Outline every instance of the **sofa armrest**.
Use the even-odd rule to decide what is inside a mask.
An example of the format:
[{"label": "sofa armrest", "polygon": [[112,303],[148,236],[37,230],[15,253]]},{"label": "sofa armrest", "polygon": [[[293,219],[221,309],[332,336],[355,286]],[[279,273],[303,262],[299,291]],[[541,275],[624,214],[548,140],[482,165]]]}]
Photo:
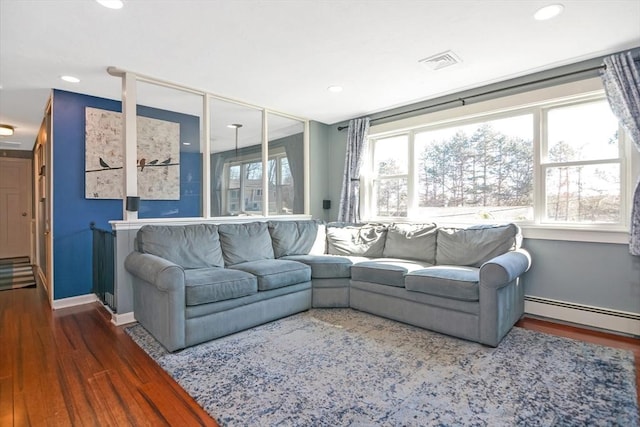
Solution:
[{"label": "sofa armrest", "polygon": [[144,281],[155,286],[162,291],[173,291],[178,289],[184,287],[184,269],[180,266],[160,257],[154,255],[142,253],[135,251],[127,256],[125,260],[125,267],[131,274]]},{"label": "sofa armrest", "polygon": [[521,248],[498,256],[484,263],[480,269],[480,285],[495,288],[499,288],[508,284],[530,268],[531,264],[531,258],[529,253],[525,250]]},{"label": "sofa armrest", "polygon": [[174,351],[186,347],[185,286],[185,275],[182,267],[160,257],[149,254],[145,254],[134,251],[128,255],[125,261],[125,268],[133,277],[133,301],[135,318],[169,351]]}]

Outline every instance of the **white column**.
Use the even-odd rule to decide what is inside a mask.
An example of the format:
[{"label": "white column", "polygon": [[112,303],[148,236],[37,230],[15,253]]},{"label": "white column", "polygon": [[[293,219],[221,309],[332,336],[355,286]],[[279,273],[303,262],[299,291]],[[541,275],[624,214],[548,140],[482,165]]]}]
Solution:
[{"label": "white column", "polygon": [[262,198],[263,204],[263,215],[268,217],[269,213],[269,187],[268,164],[268,157],[269,153],[268,148],[268,114],[266,109],[262,109],[262,114],[262,165],[263,171],[262,169],[263,186],[262,184],[263,192]]},{"label": "white column", "polygon": [[200,144],[202,156],[202,193],[201,197],[202,201],[202,216],[206,218],[211,216],[211,128],[210,117],[209,96],[205,94],[203,97],[203,143]]},{"label": "white column", "polygon": [[304,120],[304,133],[303,137],[304,151],[304,195],[304,215],[310,215],[310,127],[309,120]]},{"label": "white column", "polygon": [[124,186],[123,209],[123,219],[127,221],[138,219],[138,212],[131,212],[126,210],[126,196],[138,196],[137,181],[137,112],[136,79],[134,74],[125,72],[122,78],[122,111],[124,128],[123,136],[124,140],[123,155],[123,174]]}]

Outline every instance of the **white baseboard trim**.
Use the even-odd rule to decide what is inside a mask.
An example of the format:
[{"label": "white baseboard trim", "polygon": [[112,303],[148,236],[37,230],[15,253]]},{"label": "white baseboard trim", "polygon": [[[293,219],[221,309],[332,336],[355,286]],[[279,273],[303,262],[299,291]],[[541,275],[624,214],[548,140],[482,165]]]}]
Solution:
[{"label": "white baseboard trim", "polygon": [[52,306],[54,310],[76,306],[91,303],[98,301],[98,297],[94,294],[87,294],[73,297],[58,299],[53,301]]},{"label": "white baseboard trim", "polygon": [[534,315],[607,330],[635,336],[640,336],[640,314],[601,308],[555,300],[536,297],[525,296],[525,313]]},{"label": "white baseboard trim", "polygon": [[111,321],[114,325],[119,326],[131,323],[136,322],[136,320],[133,312],[127,312],[129,313],[124,313],[120,314],[116,313],[112,313],[112,317]]}]

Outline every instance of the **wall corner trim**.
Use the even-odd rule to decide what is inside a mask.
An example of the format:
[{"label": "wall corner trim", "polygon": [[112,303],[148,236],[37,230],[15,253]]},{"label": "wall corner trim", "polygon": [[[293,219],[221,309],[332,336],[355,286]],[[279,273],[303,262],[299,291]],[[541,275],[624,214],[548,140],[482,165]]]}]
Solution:
[{"label": "wall corner trim", "polygon": [[124,313],[120,314],[116,313],[112,313],[112,316],[111,321],[114,325],[119,326],[136,322],[137,321],[134,316],[134,312],[127,312],[129,313]]}]

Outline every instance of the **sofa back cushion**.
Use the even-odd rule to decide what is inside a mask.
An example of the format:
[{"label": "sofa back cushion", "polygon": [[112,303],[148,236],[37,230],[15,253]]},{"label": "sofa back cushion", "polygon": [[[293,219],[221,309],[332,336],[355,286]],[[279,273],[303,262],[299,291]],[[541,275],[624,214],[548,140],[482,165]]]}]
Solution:
[{"label": "sofa back cushion", "polygon": [[480,267],[483,263],[499,255],[520,247],[521,241],[520,228],[514,224],[504,225],[482,225],[465,228],[439,228],[437,238],[436,264]]},{"label": "sofa back cushion", "polygon": [[383,254],[384,258],[392,258],[411,259],[425,261],[435,265],[436,251],[437,225],[433,223],[422,224],[392,223],[388,228]]},{"label": "sofa back cushion", "polygon": [[271,239],[266,222],[250,222],[252,223],[232,224],[221,224],[218,228],[223,256],[225,265],[228,266],[250,261],[255,261],[274,258],[274,253]]},{"label": "sofa back cushion", "polygon": [[177,226],[155,225],[144,225],[138,230],[136,238],[138,252],[152,254],[164,258],[186,269],[222,267],[224,263],[217,226],[212,224],[191,224]]},{"label": "sofa back cushion", "polygon": [[268,227],[272,242],[275,257],[280,258],[284,256],[299,255],[321,255],[326,253],[326,225],[320,221],[309,220],[307,221],[269,221]]},{"label": "sofa back cushion", "polygon": [[329,223],[327,226],[327,242],[328,253],[334,255],[348,255],[370,257],[382,257],[387,233],[386,227],[382,225],[370,224]]}]

